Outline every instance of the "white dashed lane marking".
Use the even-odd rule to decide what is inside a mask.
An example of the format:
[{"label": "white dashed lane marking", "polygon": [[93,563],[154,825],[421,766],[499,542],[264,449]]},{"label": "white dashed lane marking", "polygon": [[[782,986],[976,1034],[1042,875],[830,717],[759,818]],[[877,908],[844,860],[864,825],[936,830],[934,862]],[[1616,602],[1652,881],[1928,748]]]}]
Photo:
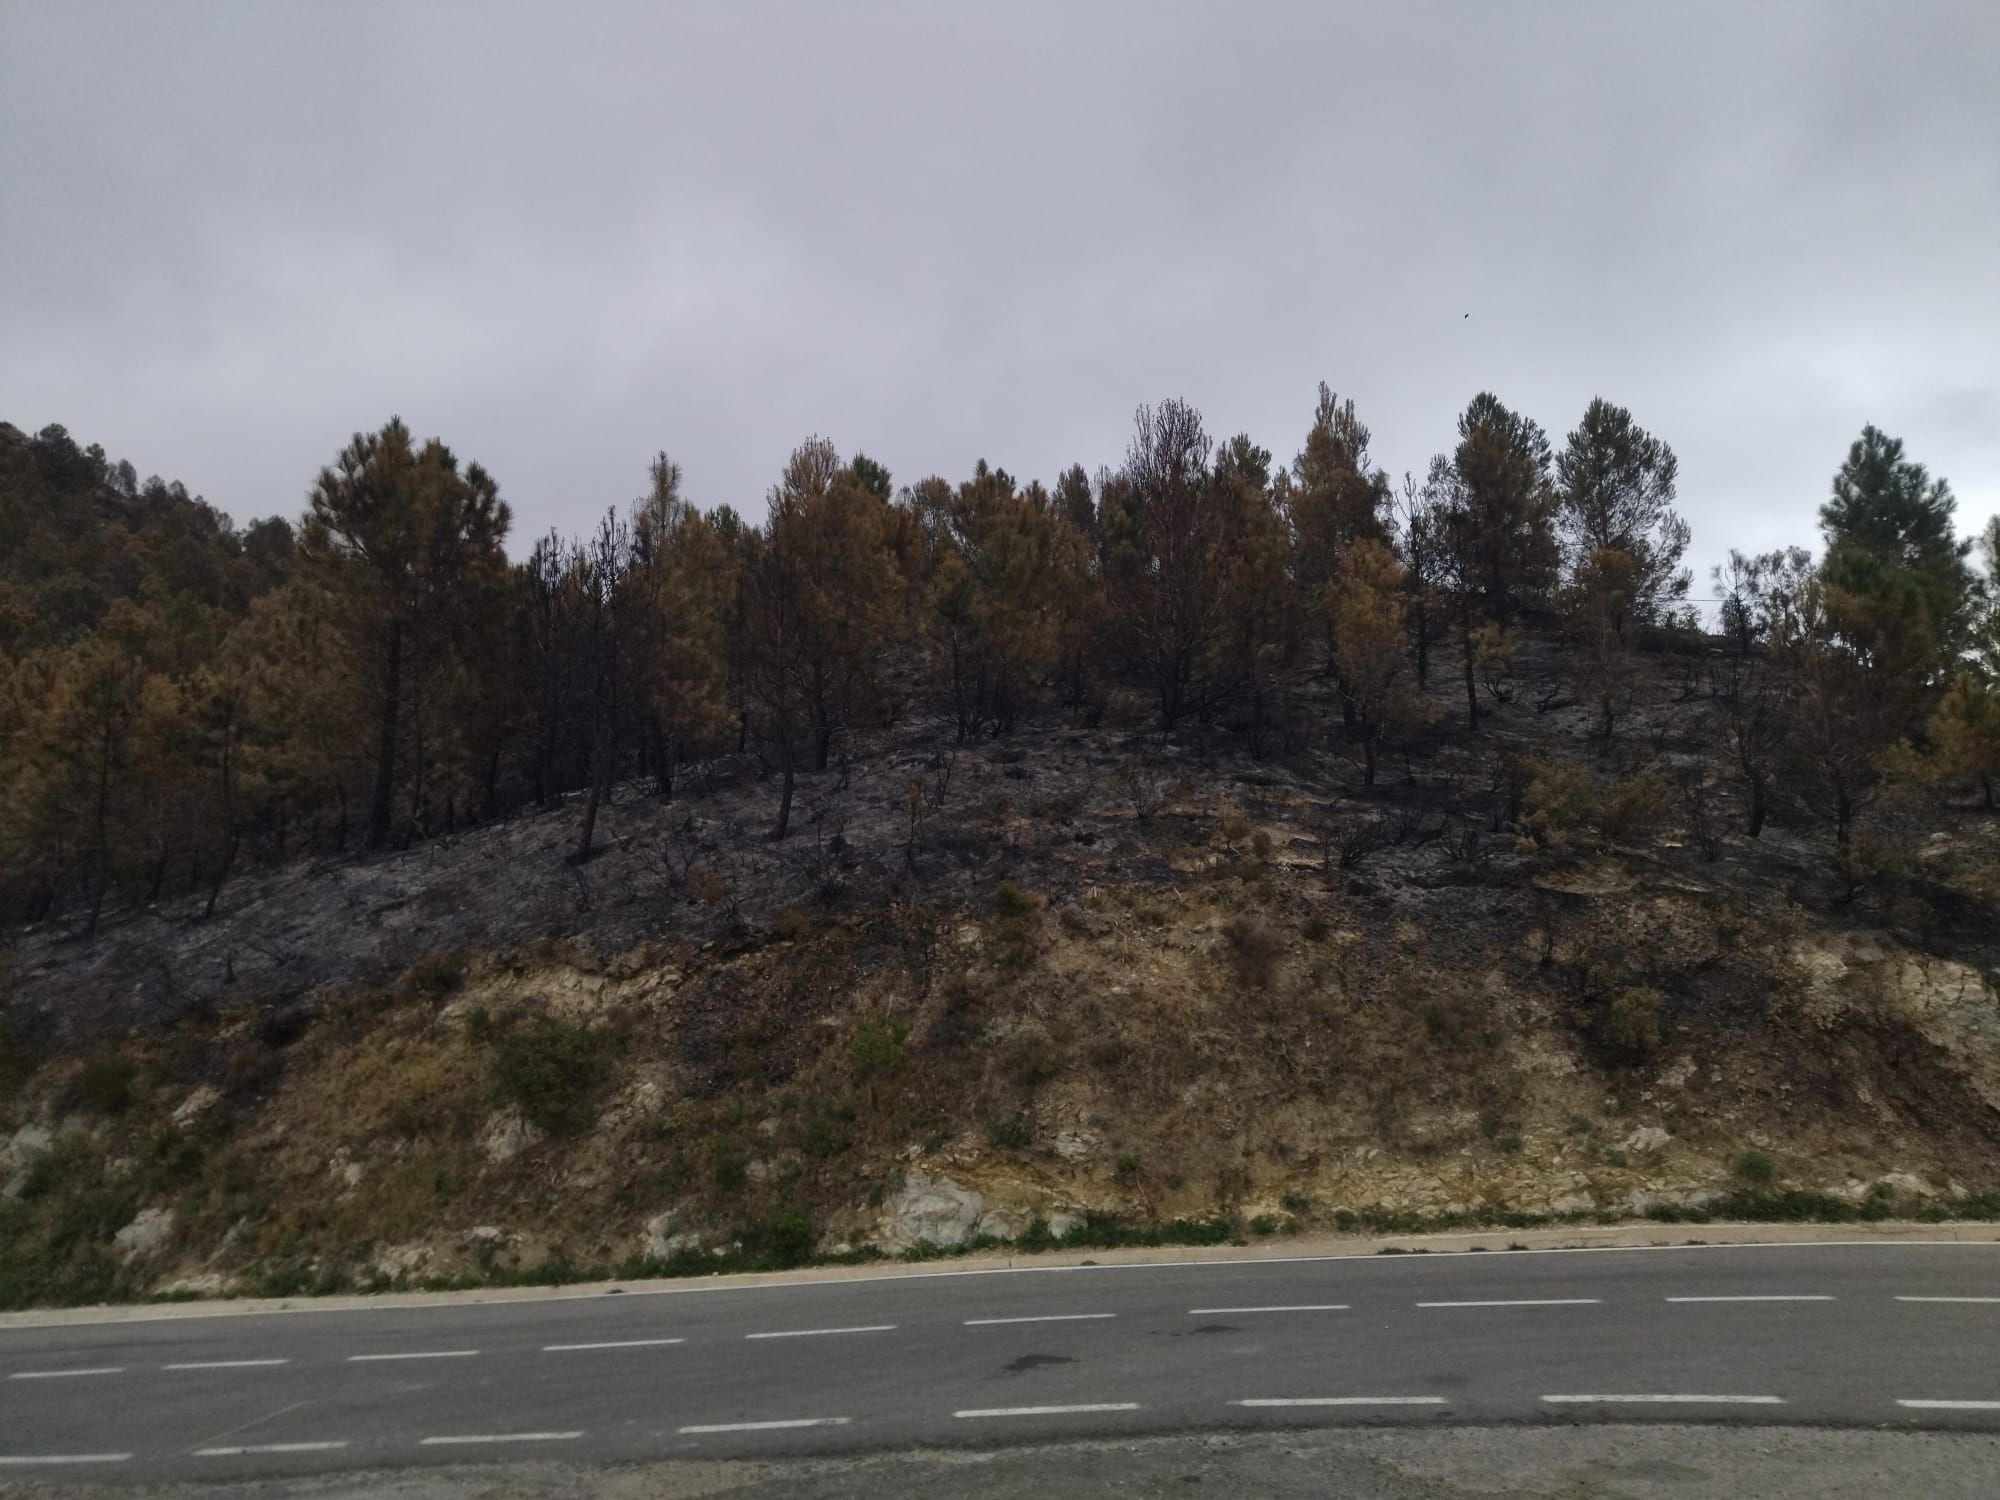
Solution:
[{"label": "white dashed lane marking", "polygon": [[687,1425],[677,1429],[680,1434],[693,1435],[741,1432],[770,1431],[845,1425],[851,1420],[845,1416],[727,1423]]},{"label": "white dashed lane marking", "polygon": [[1915,1303],[1981,1304],[2000,1304],[2000,1297],[1982,1296],[1925,1296],[1899,1295],[1894,1299],[1900,1302]]},{"label": "white dashed lane marking", "polygon": [[871,1333],[893,1331],[898,1325],[863,1325],[861,1326],[773,1331],[753,1333],[743,1336],[749,1340],[755,1340]]},{"label": "white dashed lane marking", "polygon": [[130,1453],[100,1453],[90,1454],[0,1455],[0,1467],[18,1467],[121,1463],[128,1461],[134,1456]]},{"label": "white dashed lane marking", "polygon": [[1909,1409],[1942,1410],[2000,1411],[2000,1400],[1915,1399],[1899,1399],[1896,1404]]},{"label": "white dashed lane marking", "polygon": [[1275,1314],[1298,1313],[1349,1310],[1349,1304],[1318,1304],[1312,1305],[1195,1308],[1187,1310],[1189,1316]]},{"label": "white dashed lane marking", "polygon": [[479,1350],[446,1350],[442,1351],[422,1351],[361,1354],[348,1356],[348,1362],[378,1362],[433,1359],[467,1358],[478,1356]]},{"label": "white dashed lane marking", "polygon": [[1252,1408],[1283,1407],[1407,1406],[1432,1406],[1448,1404],[1447,1398],[1436,1396],[1344,1396],[1339,1397],[1263,1398],[1234,1400],[1229,1404]]},{"label": "white dashed lane marking", "polygon": [[340,1450],[348,1446],[347,1440],[331,1440],[251,1445],[211,1447],[194,1450],[196,1457],[229,1457],[274,1454],[294,1454]]},{"label": "white dashed lane marking", "polygon": [[92,1367],[13,1372],[9,1379],[20,1380],[53,1379],[117,1375],[124,1372],[124,1367]]},{"label": "white dashed lane marking", "polygon": [[572,1352],[614,1350],[675,1345],[683,1343],[685,1339],[678,1337],[549,1345],[543,1347],[543,1352]]},{"label": "white dashed lane marking", "polygon": [[1102,1320],[1116,1318],[1116,1314],[1107,1312],[1059,1315],[1046,1315],[969,1319],[964,1321],[964,1326],[994,1326],[1020,1324]]},{"label": "white dashed lane marking", "polygon": [[1763,1294],[1759,1295],[1710,1295],[1670,1296],[1663,1299],[1666,1303],[1778,1303],[1801,1302],[1830,1302],[1836,1300],[1833,1296],[1822,1294]]},{"label": "white dashed lane marking", "polygon": [[1121,1412],[1140,1410],[1140,1404],[1135,1402],[1121,1403],[1099,1403],[1031,1406],[1010,1408],[970,1409],[956,1411],[952,1414],[958,1419],[971,1419]]},{"label": "white dashed lane marking", "polygon": [[1598,1305],[1602,1299],[1594,1298],[1555,1299],[1475,1300],[1471,1301],[1426,1301],[1414,1304],[1420,1308],[1497,1308]]},{"label": "white dashed lane marking", "polygon": [[1769,1395],[1742,1395],[1659,1393],[1633,1393],[1629,1394],[1578,1394],[1544,1395],[1540,1400],[1552,1404],[1603,1404],[1772,1405],[1785,1404],[1783,1398]]},{"label": "white dashed lane marking", "polygon": [[171,1363],[161,1366],[165,1371],[193,1371],[283,1366],[289,1364],[289,1358],[265,1358],[258,1359],[220,1360]]},{"label": "white dashed lane marking", "polygon": [[420,1446],[457,1446],[536,1442],[568,1441],[580,1438],[584,1435],[581,1430],[571,1431],[548,1431],[494,1434],[445,1435],[425,1437],[421,1441]]}]

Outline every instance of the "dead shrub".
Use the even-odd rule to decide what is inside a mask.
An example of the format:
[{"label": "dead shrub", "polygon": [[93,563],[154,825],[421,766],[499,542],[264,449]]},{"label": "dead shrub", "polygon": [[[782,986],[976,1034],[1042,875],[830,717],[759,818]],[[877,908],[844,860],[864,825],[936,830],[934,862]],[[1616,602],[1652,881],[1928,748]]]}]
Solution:
[{"label": "dead shrub", "polygon": [[1222,933],[1238,980],[1248,988],[1269,989],[1277,980],[1285,948],[1284,934],[1268,919],[1253,912],[1230,917],[1222,926]]}]

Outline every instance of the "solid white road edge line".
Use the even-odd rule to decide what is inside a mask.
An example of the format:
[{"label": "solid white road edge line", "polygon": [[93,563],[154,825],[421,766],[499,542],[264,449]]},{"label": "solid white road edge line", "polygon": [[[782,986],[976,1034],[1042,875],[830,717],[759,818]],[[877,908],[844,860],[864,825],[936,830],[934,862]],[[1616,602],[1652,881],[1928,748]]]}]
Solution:
[{"label": "solid white road edge line", "polygon": [[1894,1300],[1901,1302],[1922,1303],[1958,1303],[1981,1304],[2000,1304],[2000,1297],[1972,1296],[1931,1296],[1897,1295]]},{"label": "solid white road edge line", "polygon": [[964,1326],[994,1326],[1014,1324],[1114,1319],[1117,1314],[1105,1312],[1061,1315],[1039,1315],[972,1319],[964,1320]]},{"label": "solid white road edge line", "polygon": [[1564,1394],[1541,1396],[1541,1402],[1555,1404],[1732,1404],[1769,1405],[1786,1404],[1782,1397],[1763,1395],[1667,1394]]},{"label": "solid white road edge line", "polygon": [[347,1362],[377,1362],[411,1360],[476,1357],[481,1351],[475,1350],[449,1350],[445,1351],[425,1351],[398,1353],[377,1353],[350,1355]]},{"label": "solid white road edge line", "polygon": [[677,1428],[678,1433],[693,1435],[738,1432],[782,1430],[828,1426],[847,1425],[851,1419],[844,1417],[775,1420],[729,1423],[687,1425]]},{"label": "solid white road edge line", "polygon": [[348,1447],[348,1440],[331,1440],[201,1448],[196,1450],[194,1456],[209,1457],[225,1457],[272,1454],[290,1454],[339,1450]]},{"label": "solid white road edge line", "polygon": [[1711,1295],[1669,1296],[1662,1299],[1668,1303],[1743,1303],[1766,1302],[1830,1302],[1836,1300],[1835,1296],[1823,1294],[1754,1294],[1750,1295]]},{"label": "solid white road edge line", "polygon": [[283,1366],[289,1364],[289,1358],[251,1359],[181,1362],[164,1364],[161,1368],[167,1371],[190,1371]]},{"label": "solid white road edge line", "polygon": [[1420,1308],[1474,1308],[1596,1305],[1603,1299],[1595,1298],[1570,1298],[1566,1299],[1522,1299],[1500,1300],[1444,1301],[1420,1301],[1414,1305]]},{"label": "solid white road edge line", "polygon": [[867,1333],[893,1331],[898,1325],[862,1325],[860,1326],[774,1331],[745,1334],[745,1339],[752,1340]]},{"label": "solid white road edge line", "polygon": [[1141,1404],[1134,1402],[1121,1403],[1100,1403],[1032,1406],[1011,1408],[973,1409],[960,1410],[953,1413],[955,1418],[964,1419],[1118,1412],[1139,1410]]},{"label": "solid white road edge line", "polygon": [[576,1440],[584,1435],[581,1430],[512,1433],[432,1436],[423,1438],[419,1446],[445,1446]]},{"label": "solid white road edge line", "polygon": [[113,1375],[123,1373],[125,1367],[93,1367],[32,1371],[21,1371],[12,1373],[9,1378],[16,1380],[49,1379]]},{"label": "solid white road edge line", "polygon": [[570,1352],[608,1350],[675,1345],[683,1343],[684,1339],[680,1337],[565,1344],[554,1344],[543,1347],[542,1352]]},{"label": "solid white road edge line", "polygon": [[1906,1408],[1944,1410],[1976,1410],[1981,1411],[2000,1410],[2000,1400],[1913,1399],[1899,1399],[1896,1404]]},{"label": "solid white road edge line", "polygon": [[1349,1304],[1317,1304],[1309,1305],[1192,1308],[1188,1310],[1188,1316],[1199,1316],[1233,1314],[1273,1314],[1349,1310]]},{"label": "solid white road edge line", "polygon": [[0,1466],[17,1467],[55,1465],[126,1462],[134,1456],[130,1453],[101,1453],[95,1454],[42,1455],[0,1455]]},{"label": "solid white road edge line", "polygon": [[1448,1405],[1447,1398],[1436,1396],[1349,1396],[1345,1397],[1300,1398],[1261,1398],[1232,1400],[1230,1404],[1246,1407],[1319,1407],[1405,1405]]}]

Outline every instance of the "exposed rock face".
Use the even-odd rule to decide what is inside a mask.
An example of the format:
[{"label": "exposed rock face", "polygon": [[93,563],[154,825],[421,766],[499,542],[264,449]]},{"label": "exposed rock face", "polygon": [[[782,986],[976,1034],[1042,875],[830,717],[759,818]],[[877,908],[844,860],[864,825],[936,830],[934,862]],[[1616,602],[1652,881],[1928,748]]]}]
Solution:
[{"label": "exposed rock face", "polygon": [[696,1234],[677,1229],[677,1216],[673,1210],[660,1213],[647,1220],[639,1240],[639,1252],[644,1258],[663,1261],[683,1252],[699,1248],[701,1238]]},{"label": "exposed rock face", "polygon": [[1624,1139],[1623,1146],[1627,1151],[1635,1153],[1647,1153],[1659,1150],[1671,1142],[1672,1136],[1665,1129],[1655,1126],[1644,1126],[1634,1131]]},{"label": "exposed rock face", "polygon": [[957,1246],[973,1235],[985,1209],[984,1196],[946,1178],[910,1173],[902,1189],[889,1204],[881,1221],[880,1238],[886,1246],[899,1249],[924,1241],[943,1247]]},{"label": "exposed rock face", "polygon": [[481,1148],[489,1161],[497,1164],[509,1161],[542,1140],[543,1133],[514,1110],[509,1109],[495,1114],[488,1121],[481,1135]]},{"label": "exposed rock face", "polygon": [[141,1210],[133,1220],[114,1235],[114,1243],[121,1257],[129,1262],[157,1253],[172,1237],[174,1217],[171,1209],[154,1207]]},{"label": "exposed rock face", "polygon": [[0,1140],[0,1177],[5,1179],[4,1186],[0,1186],[0,1197],[17,1198],[25,1186],[29,1167],[35,1159],[48,1150],[53,1141],[52,1132],[42,1127],[29,1125],[20,1128],[10,1137]]}]

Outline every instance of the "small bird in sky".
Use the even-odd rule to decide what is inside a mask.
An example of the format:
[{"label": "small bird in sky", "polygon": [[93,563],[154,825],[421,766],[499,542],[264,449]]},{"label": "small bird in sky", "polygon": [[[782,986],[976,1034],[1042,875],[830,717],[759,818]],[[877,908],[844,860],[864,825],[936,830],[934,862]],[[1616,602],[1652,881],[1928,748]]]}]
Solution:
[{"label": "small bird in sky", "polygon": [[1469,319],[1470,315],[1468,311],[1463,315],[1464,319]]}]

